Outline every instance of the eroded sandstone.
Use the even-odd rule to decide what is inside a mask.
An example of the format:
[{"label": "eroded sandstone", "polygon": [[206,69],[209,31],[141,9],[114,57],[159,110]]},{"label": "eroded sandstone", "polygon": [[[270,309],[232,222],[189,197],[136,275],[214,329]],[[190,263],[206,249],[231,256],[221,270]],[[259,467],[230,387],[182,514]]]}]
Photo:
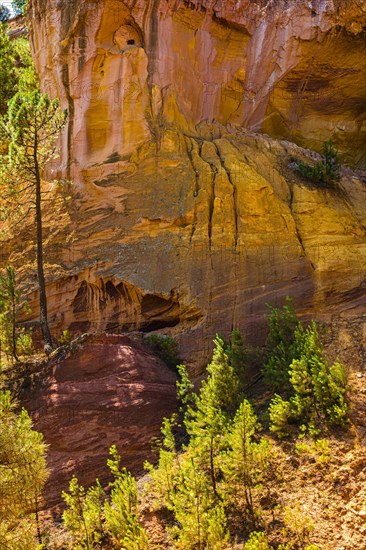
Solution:
[{"label": "eroded sandstone", "polygon": [[[363,311],[365,303],[366,244],[365,239],[365,184],[360,173],[344,168],[339,185],[332,189],[323,189],[298,179],[288,165],[291,158],[306,158],[306,153],[293,144],[277,142],[263,136],[244,133],[225,134],[212,140],[188,137],[176,130],[168,130],[163,135],[159,151],[152,155],[149,146],[135,153],[132,159],[137,169],[128,176],[117,174],[110,180],[89,185],[89,196],[80,193],[73,198],[77,207],[64,227],[53,235],[52,213],[49,220],[50,235],[46,245],[49,278],[48,289],[50,319],[55,335],[67,327],[73,335],[86,330],[142,330],[146,332],[158,330],[176,335],[181,345],[183,357],[197,375],[208,358],[215,332],[228,333],[238,326],[250,340],[260,344],[264,338],[266,303],[281,304],[287,294],[292,296],[300,315],[330,319],[332,315],[352,315]],[[31,319],[38,319],[38,295],[28,287],[28,297],[32,310]],[[61,241],[64,235],[72,235],[68,242]]]},{"label": "eroded sandstone", "polygon": [[197,125],[203,121],[244,126],[254,131],[263,130],[277,137],[292,140],[311,149],[320,150],[322,142],[332,137],[348,161],[365,167],[365,121],[366,73],[365,46],[366,4],[362,1],[337,0],[291,1],[178,0],[118,0],[57,2],[53,0],[33,0],[30,4],[30,35],[43,89],[60,98],[70,112],[69,131],[65,133],[63,147],[63,170],[71,172],[74,178],[85,178],[84,169],[117,157],[122,161],[140,145],[158,134],[161,124],[176,124],[187,133],[197,136]]},{"label": "eroded sandstone", "polygon": [[[45,242],[50,320],[55,335],[67,328],[73,335],[88,330],[160,330],[176,335],[191,372],[198,375],[208,359],[216,331],[226,335],[236,326],[252,341],[264,342],[266,302],[278,305],[290,294],[301,316],[322,318],[359,313],[365,307],[365,177],[363,172],[343,167],[340,182],[331,190],[301,180],[289,167],[294,158],[314,163],[319,157],[286,141],[279,141],[251,131],[259,128],[318,148],[324,139],[334,136],[346,160],[361,161],[363,133],[364,39],[365,6],[363,2],[290,2],[146,1],[56,2],[52,0],[30,1],[30,37],[43,90],[59,98],[69,113],[68,127],[62,137],[61,155],[47,175],[69,178],[73,181],[72,199],[61,207],[46,207]],[[9,240],[5,247],[15,265],[23,268],[23,282],[32,310],[28,322],[38,319],[37,279],[34,275],[34,249],[26,236]]]}]

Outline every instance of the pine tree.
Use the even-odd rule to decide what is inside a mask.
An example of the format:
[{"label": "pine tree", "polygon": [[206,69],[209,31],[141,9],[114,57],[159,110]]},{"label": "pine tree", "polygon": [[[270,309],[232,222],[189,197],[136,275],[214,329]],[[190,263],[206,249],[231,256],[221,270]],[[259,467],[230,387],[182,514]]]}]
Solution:
[{"label": "pine tree", "polygon": [[293,359],[299,357],[297,346],[295,339],[295,333],[300,324],[295,312],[294,306],[290,298],[286,297],[286,305],[282,308],[275,308],[269,305],[270,311],[268,317],[269,331],[266,344],[268,351],[267,360],[263,367],[263,372],[266,382],[275,389],[285,390],[289,388],[289,367]]},{"label": "pine tree", "polygon": [[6,548],[25,548],[34,550],[41,541],[41,534],[38,519],[38,512],[39,500],[48,475],[45,458],[46,446],[43,441],[42,435],[32,429],[32,422],[24,408],[18,415],[15,411],[16,403],[11,398],[10,392],[0,392],[0,503],[0,539]]},{"label": "pine tree", "polygon": [[225,512],[221,503],[214,502],[211,489],[208,483],[208,479],[195,458],[187,454],[181,464],[177,489],[173,495],[173,505],[174,513],[178,526],[171,530],[171,534],[176,541],[175,546],[186,550],[194,549],[201,550],[205,549],[220,550],[227,547],[228,537]]},{"label": "pine tree", "polygon": [[308,426],[314,433],[321,428],[325,422],[342,425],[347,422],[348,408],[346,397],[346,389],[347,379],[344,367],[337,361],[331,366],[325,358],[320,341],[317,325],[313,322],[305,329],[300,325],[295,332],[295,342],[298,358],[293,360],[289,367],[289,378],[292,396],[286,401],[277,394],[269,407],[270,429],[281,437],[290,433],[289,423],[301,422],[304,427]]},{"label": "pine tree", "polygon": [[150,493],[154,499],[154,503],[156,507],[161,507],[165,506],[168,510],[174,510],[174,495],[178,482],[179,474],[180,458],[177,452],[175,439],[172,428],[172,420],[164,417],[161,431],[163,436],[163,440],[159,452],[159,457],[157,467],[147,461],[145,462],[144,467],[150,474],[150,480],[148,487]]},{"label": "pine tree", "polygon": [[254,499],[254,490],[258,485],[264,481],[273,457],[273,451],[268,440],[262,439],[258,442],[254,441],[253,437],[255,434],[257,426],[257,420],[252,407],[248,401],[244,400],[238,410],[227,437],[228,450],[222,456],[222,466],[226,487],[225,492],[240,508],[242,499],[245,503],[245,508],[252,522],[255,524],[256,518],[256,509]]},{"label": "pine tree", "polygon": [[200,467],[209,472],[213,494],[218,498],[217,485],[217,472],[216,459],[222,448],[224,441],[224,432],[229,421],[235,413],[240,397],[240,383],[234,368],[230,363],[228,356],[224,349],[224,341],[218,336],[214,341],[215,345],[212,361],[207,367],[208,377],[202,384],[199,394],[195,404],[196,408],[189,408],[185,422],[190,441],[190,449],[195,455]]},{"label": "pine tree", "polygon": [[102,540],[104,533],[104,527],[103,523],[104,519],[103,508],[105,497],[105,493],[97,478],[95,485],[91,487],[86,492],[83,486],[79,485],[77,478],[73,476],[69,484],[69,493],[63,491],[62,495],[67,507],[63,514],[63,520],[66,527],[72,536],[72,543],[75,550],[85,549],[90,550],[94,548]]},{"label": "pine tree", "polygon": [[0,89],[0,116],[7,112],[7,103],[15,93],[18,79],[17,76],[16,61],[16,57],[13,43],[10,40],[7,25],[0,24],[0,80],[1,84]]},{"label": "pine tree", "polygon": [[1,123],[1,129],[2,137],[8,145],[8,153],[0,155],[0,195],[8,207],[23,208],[24,215],[29,215],[35,206],[37,254],[37,262],[40,308],[40,320],[44,341],[52,349],[53,343],[48,324],[46,288],[44,272],[42,206],[42,177],[48,162],[57,156],[57,139],[65,123],[66,115],[61,111],[57,100],[51,101],[47,95],[42,95],[38,90],[30,93],[17,93],[10,102],[7,116]]},{"label": "pine tree", "polygon": [[17,286],[15,272],[11,266],[7,266],[4,274],[0,273],[0,364],[1,362],[1,350],[14,359],[18,361],[18,351],[20,340],[24,340],[25,332],[17,329],[17,315],[21,312],[27,311],[27,303],[22,299],[22,295]]},{"label": "pine tree", "polygon": [[233,367],[242,385],[244,384],[245,380],[247,362],[248,360],[247,355],[248,351],[244,347],[244,340],[239,330],[235,329],[231,332],[230,339],[230,344],[228,345],[226,350],[230,363]]},{"label": "pine tree", "polygon": [[106,532],[110,535],[112,542],[119,548],[126,550],[143,550],[148,549],[148,542],[146,534],[139,521],[137,491],[136,481],[130,473],[124,468],[120,469],[120,457],[115,446],[112,446],[110,450],[111,457],[107,462],[115,481],[111,482],[111,501],[105,503],[104,509],[105,515],[105,524]]}]

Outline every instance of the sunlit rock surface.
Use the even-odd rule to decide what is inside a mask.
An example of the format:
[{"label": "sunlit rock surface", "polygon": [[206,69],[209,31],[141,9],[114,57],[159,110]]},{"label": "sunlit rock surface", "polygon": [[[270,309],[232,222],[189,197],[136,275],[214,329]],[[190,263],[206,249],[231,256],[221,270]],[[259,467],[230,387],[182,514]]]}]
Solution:
[{"label": "sunlit rock surface", "polygon": [[[341,180],[334,189],[322,189],[300,180],[289,167],[294,158],[312,162],[318,157],[287,141],[281,141],[253,132],[260,130],[319,149],[322,142],[333,135],[345,161],[362,165],[365,85],[364,27],[365,2],[208,2],[150,1],[58,2],[51,0],[30,1],[30,37],[43,89],[56,96],[69,111],[68,126],[61,140],[61,159],[50,168],[49,176],[69,178],[75,182],[68,208],[47,208],[45,241],[50,318],[54,334],[68,328],[73,334],[91,330],[164,331],[176,335],[191,372],[198,374],[207,360],[215,333],[239,327],[251,341],[263,341],[265,303],[282,304],[286,295],[293,296],[300,314],[319,318],[357,314],[364,308],[366,260],[365,247],[365,173],[343,167]],[[17,240],[18,252],[13,254],[13,263],[25,265],[32,319],[38,318],[33,248]]]},{"label": "sunlit rock surface", "polygon": [[307,147],[320,150],[321,143],[333,136],[336,144],[344,153],[344,159],[365,166],[366,61],[365,48],[366,5],[364,1],[336,0],[315,0],[307,2],[280,0],[269,2],[262,0],[128,0],[80,1],[32,0],[30,12],[30,34],[43,89],[62,99],[70,114],[69,131],[64,140],[64,164],[70,163],[75,176],[87,178],[83,170],[94,164],[122,161],[147,139],[158,139],[161,127],[172,122],[191,135],[198,135],[197,125],[203,121],[215,121],[264,131],[280,138],[285,138]]}]

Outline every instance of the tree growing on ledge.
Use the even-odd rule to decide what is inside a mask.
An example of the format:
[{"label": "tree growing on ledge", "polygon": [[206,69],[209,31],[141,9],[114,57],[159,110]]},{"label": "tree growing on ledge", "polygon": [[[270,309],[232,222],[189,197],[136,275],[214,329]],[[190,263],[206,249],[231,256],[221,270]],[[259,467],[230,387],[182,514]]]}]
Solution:
[{"label": "tree growing on ledge", "polygon": [[12,5],[13,11],[15,14],[16,15],[21,15],[21,14],[25,15],[27,1],[25,0],[12,0]]},{"label": "tree growing on ledge", "polygon": [[42,207],[42,179],[47,163],[58,156],[56,143],[60,133],[66,123],[66,113],[61,110],[57,100],[51,101],[49,97],[37,90],[29,93],[17,93],[10,102],[7,115],[0,123],[0,141],[7,144],[7,150],[5,154],[0,153],[0,194],[3,205],[8,215],[16,209],[18,221],[27,217],[35,210],[36,226],[37,260],[37,266],[40,302],[40,320],[43,337],[46,345],[52,349],[53,345],[47,318],[47,303],[44,270],[43,244]]}]

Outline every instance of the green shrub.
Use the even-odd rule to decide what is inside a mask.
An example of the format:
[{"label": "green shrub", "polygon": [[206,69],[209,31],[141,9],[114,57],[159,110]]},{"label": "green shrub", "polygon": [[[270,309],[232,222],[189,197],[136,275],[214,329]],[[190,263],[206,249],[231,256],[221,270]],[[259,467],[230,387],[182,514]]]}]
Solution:
[{"label": "green shrub", "polygon": [[306,443],[306,442],[301,440],[296,443],[295,450],[296,453],[301,456],[309,456],[313,458],[317,464],[325,464],[329,462],[330,457],[330,453],[329,440],[323,439],[320,439]]},{"label": "green shrub", "polygon": [[303,548],[310,542],[309,539],[311,534],[315,528],[313,521],[307,516],[303,512],[298,501],[291,506],[288,506],[283,509],[284,514],[283,519],[285,526],[285,531],[290,538],[291,542],[295,543],[299,548]]},{"label": "green shrub", "polygon": [[225,497],[229,500],[230,504],[235,503],[237,509],[244,508],[243,512],[255,525],[257,521],[257,512],[259,507],[256,503],[257,489],[261,488],[262,495],[262,486],[268,479],[268,473],[274,458],[274,450],[270,441],[264,438],[256,441],[254,437],[258,428],[257,418],[250,403],[244,399],[239,408],[226,436],[227,448],[221,455],[221,469],[224,475]]},{"label": "green shrub", "polygon": [[62,491],[62,496],[66,504],[67,508],[63,513],[63,519],[65,527],[69,531],[74,549],[92,548],[102,540],[104,531],[102,518],[103,514],[103,503],[106,497],[103,489],[97,479],[94,486],[85,491],[84,487],[79,484],[77,479],[74,475],[69,484],[69,493]]},{"label": "green shrub", "polygon": [[231,333],[229,342],[224,342],[224,349],[228,357],[229,361],[231,365],[234,369],[242,385],[244,384],[245,380],[246,370],[250,349],[244,345],[244,340],[239,330],[234,328]]},{"label": "green shrub", "polygon": [[333,365],[329,365],[323,354],[317,326],[313,321],[305,330],[300,324],[296,329],[295,334],[294,346],[299,357],[293,360],[289,368],[289,380],[292,394],[287,401],[276,395],[269,408],[270,424],[270,430],[282,437],[289,434],[288,423],[292,421],[300,422],[314,434],[318,433],[323,423],[343,425],[347,422],[348,406],[346,399],[346,373],[344,367],[337,360]]},{"label": "green shrub", "polygon": [[155,354],[172,370],[176,371],[178,365],[180,361],[178,355],[178,345],[176,341],[172,337],[164,335],[154,334],[150,334],[146,339],[147,344],[151,351]]},{"label": "green shrub", "polygon": [[17,354],[20,356],[29,356],[33,355],[34,351],[32,336],[30,332],[26,332],[24,328],[21,328],[18,332],[16,343]]},{"label": "green shrub", "polygon": [[70,335],[68,330],[63,330],[62,334],[60,335],[59,340],[60,344],[62,345],[66,344],[70,342]]},{"label": "green shrub", "polygon": [[332,184],[340,179],[340,157],[338,152],[334,147],[332,140],[330,140],[323,143],[322,150],[323,157],[321,161],[312,166],[302,162],[298,162],[296,166],[296,171],[305,178],[315,183],[324,184]]},{"label": "green shrub", "polygon": [[293,303],[288,296],[286,299],[286,305],[281,308],[275,308],[267,304],[270,309],[268,317],[269,332],[266,343],[267,350],[267,358],[262,370],[266,382],[275,389],[279,389],[283,390],[289,388],[289,367],[293,359],[298,356],[297,349],[297,344],[295,340],[295,331],[301,325],[296,315]]},{"label": "green shrub", "polygon": [[122,548],[126,550],[147,550],[148,546],[146,533],[140,523],[137,502],[137,488],[135,478],[124,468],[120,468],[120,457],[114,445],[110,449],[110,458],[107,463],[114,480],[109,484],[110,492],[109,498],[97,479],[95,484],[86,491],[78,482],[76,476],[71,479],[69,487],[69,493],[63,491],[62,495],[67,507],[62,517],[70,538],[71,545],[66,547],[76,550],[99,548],[107,541],[108,548]]},{"label": "green shrub", "polygon": [[289,421],[292,416],[291,406],[289,402],[282,399],[277,393],[269,405],[270,431],[276,434],[280,437],[284,437],[289,435],[290,431],[289,425]]},{"label": "green shrub", "polygon": [[273,547],[270,545],[267,538],[263,532],[252,532],[249,537],[248,541],[244,544],[244,546],[243,550],[272,550]]},{"label": "green shrub", "polygon": [[115,548],[122,548],[126,550],[148,550],[148,541],[145,531],[139,522],[138,505],[137,486],[135,478],[124,468],[120,468],[120,457],[115,446],[112,446],[110,450],[111,457],[107,462],[110,469],[114,477],[114,481],[110,485],[111,489],[110,502],[106,501],[104,505],[105,521],[105,529],[109,536],[112,543]]}]

